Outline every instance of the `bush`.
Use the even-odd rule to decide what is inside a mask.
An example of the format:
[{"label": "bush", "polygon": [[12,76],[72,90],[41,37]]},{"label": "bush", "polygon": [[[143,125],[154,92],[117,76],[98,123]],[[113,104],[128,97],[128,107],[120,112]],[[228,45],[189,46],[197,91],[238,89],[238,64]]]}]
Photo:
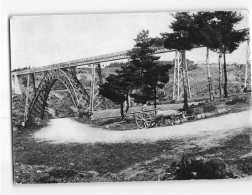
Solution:
[{"label": "bush", "polygon": [[224,104],[229,105],[234,105],[238,102],[237,101],[231,100],[228,101]]},{"label": "bush", "polygon": [[203,108],[204,113],[211,112],[217,109],[217,107],[212,105],[205,105]]},{"label": "bush", "polygon": [[223,160],[215,158],[216,159],[210,159],[199,157],[189,157],[185,155],[183,155],[179,163],[178,164],[174,179],[180,180],[199,179],[224,179],[230,177],[230,173],[228,172],[227,171],[227,167]]},{"label": "bush", "polygon": [[12,97],[12,125],[16,127],[19,127],[24,120],[24,112],[25,108],[24,107],[25,103],[25,99],[24,97],[19,95],[19,96],[17,95]]},{"label": "bush", "polygon": [[247,98],[245,97],[237,97],[233,99],[226,102],[226,105],[234,105],[238,103],[242,103],[247,101]]}]

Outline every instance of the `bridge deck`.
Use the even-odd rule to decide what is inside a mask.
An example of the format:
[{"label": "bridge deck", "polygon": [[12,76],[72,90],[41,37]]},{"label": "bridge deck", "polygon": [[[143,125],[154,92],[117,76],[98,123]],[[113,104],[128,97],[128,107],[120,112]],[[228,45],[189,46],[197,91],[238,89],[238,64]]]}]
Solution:
[{"label": "bridge deck", "polygon": [[[35,73],[40,72],[52,70],[54,69],[65,68],[80,66],[105,62],[113,61],[117,60],[126,59],[130,57],[127,55],[128,51],[120,51],[122,52],[110,53],[108,54],[91,57],[81,59],[77,60],[59,63],[51,65],[45,66],[29,69],[19,71],[15,72],[18,74],[16,75],[22,75],[31,73]],[[161,48],[156,50],[155,54],[157,54],[169,52],[173,52],[176,50],[170,50],[163,48]]]}]

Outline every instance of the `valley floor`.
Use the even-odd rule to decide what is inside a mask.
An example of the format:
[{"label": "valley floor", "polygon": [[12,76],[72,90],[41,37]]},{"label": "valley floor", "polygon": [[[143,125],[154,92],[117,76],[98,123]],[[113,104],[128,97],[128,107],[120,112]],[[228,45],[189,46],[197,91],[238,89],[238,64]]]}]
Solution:
[{"label": "valley floor", "polygon": [[61,120],[56,119],[47,126],[40,128],[27,129],[13,133],[14,165],[14,178],[17,183],[47,183],[70,182],[85,182],[132,181],[161,180],[173,162],[178,162],[183,154],[212,158],[220,158],[227,164],[227,168],[233,172],[233,178],[238,178],[251,177],[252,173],[252,155],[251,155],[252,143],[251,110],[242,112],[227,114],[219,117],[211,118],[170,127],[123,131],[114,131],[94,128],[77,122],[72,119],[64,119],[66,123]]}]

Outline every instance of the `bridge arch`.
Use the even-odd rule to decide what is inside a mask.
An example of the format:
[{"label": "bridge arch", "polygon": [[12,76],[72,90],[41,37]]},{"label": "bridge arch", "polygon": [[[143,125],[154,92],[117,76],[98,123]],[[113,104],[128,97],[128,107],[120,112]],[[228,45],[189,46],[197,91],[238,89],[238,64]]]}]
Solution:
[{"label": "bridge arch", "polygon": [[56,69],[49,71],[45,72],[45,76],[44,77],[41,81],[31,102],[29,106],[28,115],[28,120],[30,120],[34,118],[38,118],[42,119],[44,117],[44,113],[47,103],[48,97],[53,85],[54,85],[56,81],[59,81],[69,90],[71,98],[75,107],[78,108],[88,109],[89,105],[89,96],[88,94],[75,75],[70,71],[66,69]]}]

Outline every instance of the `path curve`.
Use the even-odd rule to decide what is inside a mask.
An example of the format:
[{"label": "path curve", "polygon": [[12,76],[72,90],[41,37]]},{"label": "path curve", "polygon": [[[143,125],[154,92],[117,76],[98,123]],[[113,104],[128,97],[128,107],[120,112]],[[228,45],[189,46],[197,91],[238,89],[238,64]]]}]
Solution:
[{"label": "path curve", "polygon": [[33,134],[33,137],[38,141],[50,141],[53,143],[108,143],[131,142],[152,142],[160,140],[165,140],[173,138],[181,138],[189,136],[201,135],[205,133],[216,133],[224,130],[243,129],[252,126],[251,117],[251,111],[244,111],[237,113],[233,113],[217,117],[191,122],[185,123],[180,125],[163,127],[147,129],[131,130],[123,131],[115,131],[92,127],[86,124],[79,123],[75,120],[70,118],[52,119],[47,127],[42,128],[38,131]]}]

